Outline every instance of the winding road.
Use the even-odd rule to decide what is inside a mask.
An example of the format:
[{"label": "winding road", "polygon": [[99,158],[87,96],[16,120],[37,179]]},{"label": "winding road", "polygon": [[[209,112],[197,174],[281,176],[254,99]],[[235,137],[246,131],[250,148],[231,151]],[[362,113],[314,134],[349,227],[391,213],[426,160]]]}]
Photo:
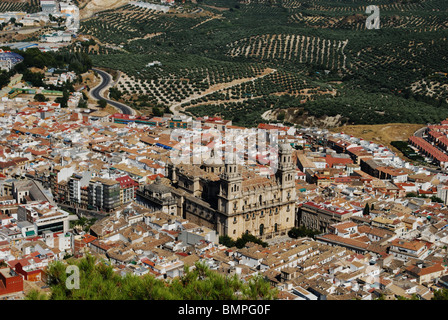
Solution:
[{"label": "winding road", "polygon": [[94,88],[90,90],[90,94],[94,99],[99,100],[103,99],[109,104],[121,110],[123,114],[132,115],[136,114],[135,110],[128,106],[119,102],[112,100],[108,99],[108,97],[103,97],[103,91],[107,89],[111,85],[112,81],[112,76],[105,71],[94,68],[91,69],[96,72],[100,76],[102,80],[100,84]]},{"label": "winding road", "polygon": [[424,127],[420,129],[415,132],[414,135],[415,136],[422,138],[423,138],[423,135],[425,131],[427,128],[428,127]]}]

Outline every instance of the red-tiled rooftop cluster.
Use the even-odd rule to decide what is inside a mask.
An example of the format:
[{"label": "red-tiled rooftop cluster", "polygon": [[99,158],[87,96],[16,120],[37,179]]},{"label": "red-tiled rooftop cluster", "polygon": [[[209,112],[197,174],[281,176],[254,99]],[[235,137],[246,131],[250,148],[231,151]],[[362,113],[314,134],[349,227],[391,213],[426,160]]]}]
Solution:
[{"label": "red-tiled rooftop cluster", "polygon": [[448,161],[448,155],[447,155],[441,151],[436,147],[432,145],[428,142],[422,138],[414,136],[409,137],[409,142],[420,150],[424,152],[424,153],[442,163]]}]

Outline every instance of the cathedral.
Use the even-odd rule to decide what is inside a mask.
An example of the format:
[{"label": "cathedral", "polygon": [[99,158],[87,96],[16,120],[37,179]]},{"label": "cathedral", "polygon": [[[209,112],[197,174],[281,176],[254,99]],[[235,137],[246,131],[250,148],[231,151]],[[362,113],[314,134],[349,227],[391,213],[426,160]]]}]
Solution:
[{"label": "cathedral", "polygon": [[246,232],[263,239],[266,239],[285,234],[294,226],[295,216],[295,170],[292,158],[292,147],[288,144],[279,145],[278,166],[275,174],[267,177],[259,175],[238,164],[207,164],[199,165],[181,164],[175,165],[171,163],[167,165],[167,177],[171,182],[171,186],[162,188],[149,185],[147,190],[139,191],[139,201],[158,210],[162,210],[161,203],[154,200],[154,189],[163,189],[165,193],[158,193],[159,198],[169,199],[176,198],[177,208],[176,214],[194,223],[216,230],[220,236],[227,235],[235,240]]}]

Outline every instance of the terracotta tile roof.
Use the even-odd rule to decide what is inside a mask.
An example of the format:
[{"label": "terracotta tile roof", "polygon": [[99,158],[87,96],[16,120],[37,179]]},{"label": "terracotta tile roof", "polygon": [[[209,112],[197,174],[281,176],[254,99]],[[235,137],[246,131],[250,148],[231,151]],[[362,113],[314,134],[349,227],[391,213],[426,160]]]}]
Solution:
[{"label": "terracotta tile roof", "polygon": [[441,272],[445,270],[441,263],[436,263],[434,265],[422,268],[417,267],[419,266],[412,265],[408,267],[407,268],[406,270],[411,273],[420,276],[422,276],[438,272]]},{"label": "terracotta tile roof", "polygon": [[346,238],[341,237],[334,234],[325,234],[327,235],[319,236],[319,238],[323,238],[329,240],[333,242],[337,242],[348,245],[358,247],[363,249],[367,249],[368,246],[369,245],[364,242],[360,241],[354,239]]},{"label": "terracotta tile roof", "polygon": [[415,251],[417,251],[427,244],[423,241],[419,241],[415,240],[413,241],[409,241],[398,239],[396,239],[391,242],[392,247],[393,246],[394,246],[398,247]]},{"label": "terracotta tile roof", "polygon": [[432,145],[422,138],[414,136],[408,137],[410,142],[415,145],[420,149],[426,152],[432,156],[434,158],[441,162],[447,162],[448,160],[448,155],[440,151],[439,149]]}]

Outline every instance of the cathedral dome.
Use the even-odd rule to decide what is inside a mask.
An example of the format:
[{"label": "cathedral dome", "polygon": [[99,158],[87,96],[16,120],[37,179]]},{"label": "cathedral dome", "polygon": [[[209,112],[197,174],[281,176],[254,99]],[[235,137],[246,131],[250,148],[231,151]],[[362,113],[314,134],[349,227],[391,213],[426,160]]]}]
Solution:
[{"label": "cathedral dome", "polygon": [[280,153],[286,153],[291,151],[292,149],[291,145],[288,143],[283,143],[279,145],[278,149]]},{"label": "cathedral dome", "polygon": [[158,194],[170,193],[171,191],[170,187],[167,186],[163,184],[161,178],[158,176],[155,181],[154,183],[150,184],[145,186],[145,190],[154,193],[160,193]]}]

